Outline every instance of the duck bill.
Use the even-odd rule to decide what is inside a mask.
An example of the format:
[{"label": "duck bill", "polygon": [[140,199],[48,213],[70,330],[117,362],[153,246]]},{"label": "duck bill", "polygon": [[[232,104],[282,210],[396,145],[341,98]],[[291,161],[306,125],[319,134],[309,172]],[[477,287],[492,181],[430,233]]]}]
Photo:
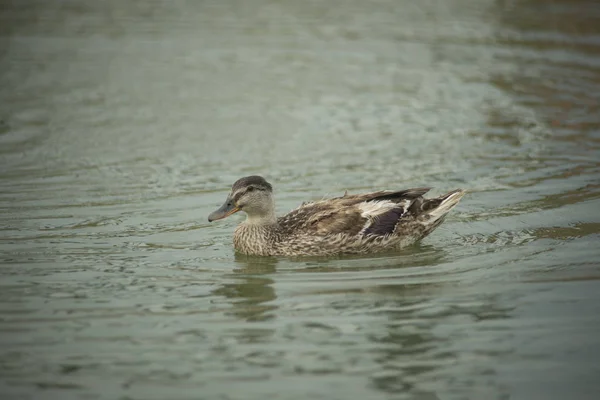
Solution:
[{"label": "duck bill", "polygon": [[232,204],[234,203],[228,199],[220,208],[211,213],[208,217],[208,221],[211,222],[225,218],[239,211],[240,209]]}]

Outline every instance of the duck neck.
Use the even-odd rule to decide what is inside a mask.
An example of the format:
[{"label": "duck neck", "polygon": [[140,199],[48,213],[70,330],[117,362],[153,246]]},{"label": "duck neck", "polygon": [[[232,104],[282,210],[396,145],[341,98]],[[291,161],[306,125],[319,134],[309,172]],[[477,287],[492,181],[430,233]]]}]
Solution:
[{"label": "duck neck", "polygon": [[245,223],[246,225],[251,226],[263,227],[270,226],[277,226],[277,220],[274,209],[270,209],[267,213],[258,215],[256,214],[248,214]]}]

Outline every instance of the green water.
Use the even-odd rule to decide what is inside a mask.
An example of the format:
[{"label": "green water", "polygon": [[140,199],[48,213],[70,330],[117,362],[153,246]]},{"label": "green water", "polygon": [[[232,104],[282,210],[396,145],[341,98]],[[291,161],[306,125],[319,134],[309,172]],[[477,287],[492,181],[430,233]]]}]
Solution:
[{"label": "green water", "polygon": [[[594,1],[493,1],[489,0],[401,1],[40,1],[1,2],[0,25],[0,393],[3,399],[594,399],[600,392],[600,8]],[[422,243],[394,256],[299,260],[235,257],[231,234],[241,215],[209,225],[207,215],[222,203],[233,180],[250,173],[264,175],[274,186],[280,215],[307,200],[356,191],[433,186],[433,196],[462,186],[469,192],[445,223]]]}]

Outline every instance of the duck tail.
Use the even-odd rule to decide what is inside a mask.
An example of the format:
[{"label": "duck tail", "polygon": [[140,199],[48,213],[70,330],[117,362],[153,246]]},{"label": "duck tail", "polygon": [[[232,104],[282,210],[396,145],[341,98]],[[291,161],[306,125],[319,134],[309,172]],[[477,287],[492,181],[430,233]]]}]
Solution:
[{"label": "duck tail", "polygon": [[409,211],[413,214],[417,221],[425,227],[424,236],[428,235],[431,232],[443,222],[447,214],[457,205],[460,200],[467,192],[461,189],[457,189],[446,194],[436,198],[428,199],[420,198],[412,204]]},{"label": "duck tail", "polygon": [[[396,228],[396,233],[403,233],[401,229],[406,229],[405,235],[418,235],[417,241],[423,238],[432,232],[444,221],[447,214],[458,204],[460,200],[467,192],[461,189],[457,189],[436,198],[427,199],[420,197],[414,199],[407,212],[411,217],[403,220],[404,223],[398,225]],[[415,227],[420,225],[420,228]]]},{"label": "duck tail", "polygon": [[422,216],[427,216],[427,219],[435,221],[445,217],[451,209],[455,207],[466,193],[463,189],[457,189],[446,194],[434,199],[426,200],[423,205],[423,211]]}]

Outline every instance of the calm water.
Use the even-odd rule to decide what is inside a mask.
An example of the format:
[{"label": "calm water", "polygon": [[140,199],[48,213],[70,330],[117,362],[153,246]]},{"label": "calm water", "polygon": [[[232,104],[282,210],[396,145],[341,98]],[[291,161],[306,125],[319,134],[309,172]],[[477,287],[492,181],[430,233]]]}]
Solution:
[{"label": "calm water", "polygon": [[[294,1],[100,2],[27,0],[3,3],[0,24],[0,394],[5,399],[594,399],[600,394],[600,6],[596,1],[475,0],[403,1]],[[247,174],[262,174],[274,183],[280,214],[309,199],[351,191],[435,186],[434,195],[462,186],[470,191],[441,228],[417,246],[393,256],[300,260],[235,257],[230,240],[240,216],[209,225],[205,217],[222,202],[232,181]]]}]

